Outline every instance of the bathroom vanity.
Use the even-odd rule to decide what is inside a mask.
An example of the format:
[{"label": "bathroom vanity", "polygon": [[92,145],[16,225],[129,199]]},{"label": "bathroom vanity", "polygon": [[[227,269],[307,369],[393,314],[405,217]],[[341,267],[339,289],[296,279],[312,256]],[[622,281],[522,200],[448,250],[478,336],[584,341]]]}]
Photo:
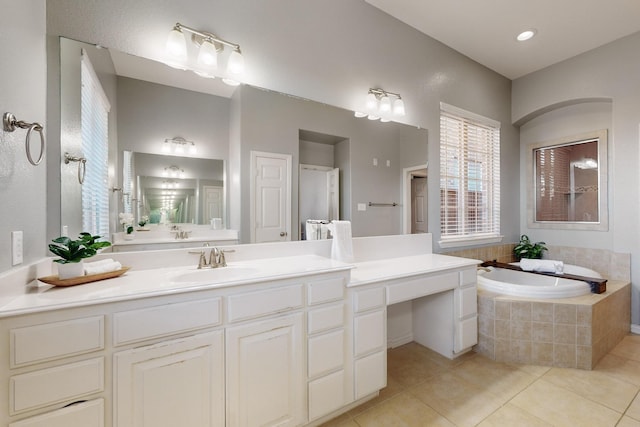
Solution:
[{"label": "bathroom vanity", "polygon": [[[196,257],[185,250],[163,251],[129,257],[136,265],[123,277],[69,288],[51,288],[32,282],[17,295],[0,294],[0,336],[4,344],[0,353],[0,425],[13,427],[190,426],[316,425],[373,397],[386,385],[386,306],[395,302],[413,300],[415,340],[451,358],[468,351],[477,341],[475,285],[476,261],[428,253],[414,254],[430,237],[406,237],[405,252],[395,258],[366,260],[347,265],[324,256],[331,242],[234,246],[227,259],[230,266],[214,270],[195,270]],[[404,236],[354,239],[354,253],[371,254]],[[182,265],[157,268],[169,259]],[[122,262],[127,260],[126,254],[113,254]]]}]

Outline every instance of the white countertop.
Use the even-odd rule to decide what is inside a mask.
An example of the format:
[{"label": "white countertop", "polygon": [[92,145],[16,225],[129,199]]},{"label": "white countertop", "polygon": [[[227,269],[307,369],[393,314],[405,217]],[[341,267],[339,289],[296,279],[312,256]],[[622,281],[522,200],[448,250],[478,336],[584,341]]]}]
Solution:
[{"label": "white countertop", "polygon": [[432,273],[457,268],[461,268],[478,265],[481,261],[477,260],[450,256],[438,254],[422,254],[417,255],[371,261],[359,262],[355,263],[354,267],[351,271],[351,280],[349,286],[356,286],[402,278],[416,275]]},{"label": "white countertop", "polygon": [[[186,250],[116,253],[104,255],[120,260],[123,265],[134,267],[120,277],[69,287],[54,287],[32,279],[51,274],[51,258],[45,259],[0,277],[0,318],[15,315],[134,299],[253,284],[263,281],[281,280],[300,276],[350,270],[350,287],[461,268],[477,265],[480,261],[476,260],[422,252],[430,250],[430,235],[402,235],[361,238],[354,239],[354,246],[360,258],[352,265],[330,259],[330,245],[328,241],[295,242],[271,244],[238,245],[226,247],[232,254],[227,257],[228,267],[216,269],[196,270],[197,255],[192,255]],[[394,258],[380,258],[380,254],[389,251],[398,255]]]},{"label": "white countertop", "polygon": [[[67,287],[55,287],[35,280],[25,287],[22,294],[0,298],[0,318],[16,315],[64,308],[77,307],[144,297],[149,297],[243,285],[269,280],[279,280],[313,274],[342,271],[350,269],[351,265],[316,255],[291,256],[293,257],[268,258],[243,262],[229,263],[227,267],[219,269],[225,277],[215,281],[207,280],[176,281],[181,275],[194,273],[215,274],[215,270],[197,270],[195,266],[183,267],[172,267],[144,270],[131,269],[120,277]],[[242,269],[241,277],[231,277],[227,275],[235,269]]]}]

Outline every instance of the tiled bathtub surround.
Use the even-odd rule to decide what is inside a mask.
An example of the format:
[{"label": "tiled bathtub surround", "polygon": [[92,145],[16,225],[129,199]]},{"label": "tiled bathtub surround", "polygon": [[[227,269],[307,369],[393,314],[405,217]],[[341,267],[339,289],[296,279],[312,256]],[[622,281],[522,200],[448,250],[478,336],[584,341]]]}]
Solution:
[{"label": "tiled bathtub surround", "polygon": [[[496,361],[512,362],[550,366],[590,369],[630,331],[630,254],[615,253],[608,250],[546,245],[548,249],[544,254],[544,259],[560,260],[567,264],[582,266],[596,271],[609,280],[606,293],[599,295],[592,294],[583,297],[542,300],[504,296],[482,291],[478,291],[478,323],[479,339],[475,350]],[[516,244],[503,244],[451,252],[447,254],[483,260],[496,260],[500,262],[514,262],[513,249]]]},{"label": "tiled bathtub surround", "polygon": [[534,299],[505,296],[483,291],[478,291],[479,337],[476,351],[496,361],[585,369],[591,370],[602,357],[620,342],[629,331],[630,325],[630,283],[623,281],[608,281],[607,292],[599,295],[593,294],[572,298],[538,300]]}]

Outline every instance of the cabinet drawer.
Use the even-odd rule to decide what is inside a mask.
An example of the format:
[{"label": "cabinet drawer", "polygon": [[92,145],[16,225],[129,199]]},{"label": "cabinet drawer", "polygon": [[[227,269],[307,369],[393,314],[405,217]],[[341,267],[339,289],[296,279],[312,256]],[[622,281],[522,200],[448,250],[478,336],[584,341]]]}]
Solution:
[{"label": "cabinet drawer", "polygon": [[104,316],[99,316],[11,329],[9,333],[10,337],[10,364],[12,368],[89,352],[104,349]]},{"label": "cabinet drawer", "polygon": [[410,300],[451,289],[457,288],[459,284],[459,276],[458,272],[453,272],[435,276],[415,278],[404,281],[400,283],[388,286],[387,291],[387,301],[389,305],[396,303]]},{"label": "cabinet drawer", "polygon": [[97,399],[95,400],[83,402],[44,414],[9,424],[9,427],[68,427],[72,426],[93,427],[104,427],[104,399]]},{"label": "cabinet drawer", "polygon": [[338,331],[310,338],[308,342],[308,377],[313,378],[337,369],[344,367],[344,331]]},{"label": "cabinet drawer", "polygon": [[96,358],[84,361],[41,370],[24,374],[16,375],[10,378],[10,410],[11,414],[77,398],[93,393],[104,391],[104,358]]},{"label": "cabinet drawer", "polygon": [[386,310],[378,311],[358,316],[354,320],[355,350],[355,356],[357,357],[375,350],[385,349],[386,345],[385,331],[386,329]]},{"label": "cabinet drawer", "polygon": [[308,333],[311,334],[328,330],[335,328],[344,326],[344,304],[338,304],[313,310],[308,313]]},{"label": "cabinet drawer", "polygon": [[386,387],[386,351],[381,351],[355,361],[355,398],[359,399]]},{"label": "cabinet drawer", "polygon": [[228,320],[232,322],[249,319],[302,307],[304,303],[302,285],[296,285],[243,294],[230,296],[228,300]]},{"label": "cabinet drawer", "polygon": [[182,332],[221,324],[221,298],[216,298],[171,304],[117,313],[113,317],[113,340],[115,346],[153,338],[165,336]]},{"label": "cabinet drawer", "polygon": [[330,279],[317,281],[308,284],[308,292],[307,299],[309,305],[314,305],[322,303],[340,300],[344,298],[344,277]]},{"label": "cabinet drawer", "polygon": [[375,308],[383,307],[385,304],[384,288],[377,288],[364,291],[359,291],[354,294],[354,311],[357,313],[369,310]]},{"label": "cabinet drawer", "polygon": [[334,373],[310,382],[308,386],[309,402],[309,419],[312,420],[328,414],[340,408],[346,403],[345,382],[345,374],[344,369]]},{"label": "cabinet drawer", "polygon": [[454,352],[457,353],[467,349],[477,344],[477,324],[478,326],[477,315],[470,318],[459,322],[456,328],[454,346]]},{"label": "cabinet drawer", "polygon": [[467,317],[471,315],[477,315],[477,291],[475,286],[470,287],[457,289],[455,290],[458,307],[457,308],[457,315],[459,319]]}]

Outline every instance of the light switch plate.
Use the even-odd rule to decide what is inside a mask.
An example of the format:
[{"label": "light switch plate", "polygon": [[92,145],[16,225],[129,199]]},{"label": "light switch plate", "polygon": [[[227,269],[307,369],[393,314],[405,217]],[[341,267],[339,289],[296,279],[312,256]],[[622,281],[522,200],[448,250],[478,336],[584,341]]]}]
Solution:
[{"label": "light switch plate", "polygon": [[366,204],[364,203],[358,203],[357,206],[357,210],[360,211],[366,211]]},{"label": "light switch plate", "polygon": [[11,233],[12,251],[12,265],[14,266],[23,263],[23,231],[14,231]]}]

